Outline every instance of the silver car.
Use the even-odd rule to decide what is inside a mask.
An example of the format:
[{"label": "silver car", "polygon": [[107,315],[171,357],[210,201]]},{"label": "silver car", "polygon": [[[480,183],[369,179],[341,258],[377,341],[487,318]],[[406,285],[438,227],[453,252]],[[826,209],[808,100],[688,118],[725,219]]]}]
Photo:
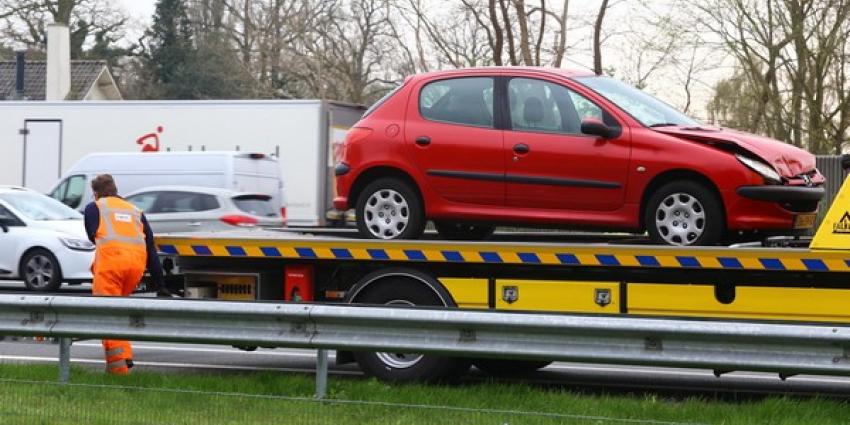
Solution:
[{"label": "silver car", "polygon": [[154,233],[209,231],[230,230],[239,227],[281,227],[285,223],[278,206],[273,205],[271,196],[265,194],[240,192],[224,189],[189,186],[158,186],[141,189],[126,196],[126,200],[132,203],[143,211]]}]

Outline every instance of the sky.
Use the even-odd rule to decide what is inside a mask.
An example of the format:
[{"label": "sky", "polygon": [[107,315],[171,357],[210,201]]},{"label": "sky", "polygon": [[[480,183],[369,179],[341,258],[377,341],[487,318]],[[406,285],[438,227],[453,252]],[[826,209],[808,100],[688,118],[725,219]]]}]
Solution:
[{"label": "sky", "polygon": [[[606,15],[607,28],[623,26],[631,21],[640,22],[632,14],[635,6],[641,5],[652,9],[663,8],[670,3],[666,0],[624,0],[612,2],[616,5]],[[118,0],[126,12],[131,15],[134,21],[133,29],[129,31],[133,39],[140,35],[150,24],[155,8],[156,0]],[[585,40],[566,59],[565,66],[571,68],[583,68],[590,69],[592,65],[592,58],[589,54],[590,48],[590,35],[588,26],[574,25],[568,33],[568,40]],[[703,77],[703,82],[694,87],[694,97],[690,114],[700,120],[706,117],[705,106],[711,95],[713,83],[729,73],[726,70],[719,68]],[[678,108],[684,105],[683,95],[679,90],[671,91],[668,87],[671,76],[660,74],[652,76],[645,90]],[[570,1],[570,14],[574,19],[587,20],[595,17],[602,0]],[[628,50],[623,52],[623,46],[603,46],[603,55],[604,65],[622,69],[626,66],[621,58],[629,54]],[[628,36],[623,41],[628,42]]]}]

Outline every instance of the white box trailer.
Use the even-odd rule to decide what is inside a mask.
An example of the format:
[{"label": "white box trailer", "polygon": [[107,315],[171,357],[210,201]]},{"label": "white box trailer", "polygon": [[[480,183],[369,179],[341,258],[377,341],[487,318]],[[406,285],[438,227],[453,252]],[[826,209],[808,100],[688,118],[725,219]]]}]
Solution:
[{"label": "white box trailer", "polygon": [[171,151],[238,151],[263,153],[278,156],[286,189],[287,223],[292,226],[321,226],[326,224],[325,212],[331,209],[334,192],[333,158],[336,146],[342,143],[347,129],[357,121],[366,109],[361,106],[321,100],[248,100],[244,101],[136,101],[92,102],[0,102],[0,184],[22,185],[44,193],[51,190],[65,171],[87,154],[109,152]]}]

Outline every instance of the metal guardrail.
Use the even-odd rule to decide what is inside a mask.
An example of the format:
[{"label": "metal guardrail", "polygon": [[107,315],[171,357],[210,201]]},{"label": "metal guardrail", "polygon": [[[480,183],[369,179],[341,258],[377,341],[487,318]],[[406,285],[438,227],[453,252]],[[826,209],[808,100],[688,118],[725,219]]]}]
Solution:
[{"label": "metal guardrail", "polygon": [[60,380],[68,381],[69,338],[93,339],[106,337],[118,339],[274,347],[311,348],[320,349],[317,370],[317,397],[324,398],[327,378],[327,349],[430,353],[455,356],[553,360],[713,369],[718,372],[743,370],[774,372],[784,376],[802,373],[829,375],[850,375],[850,326],[738,322],[715,320],[673,320],[669,319],[475,311],[437,309],[216,301],[21,295],[0,295],[0,335],[60,337]]}]

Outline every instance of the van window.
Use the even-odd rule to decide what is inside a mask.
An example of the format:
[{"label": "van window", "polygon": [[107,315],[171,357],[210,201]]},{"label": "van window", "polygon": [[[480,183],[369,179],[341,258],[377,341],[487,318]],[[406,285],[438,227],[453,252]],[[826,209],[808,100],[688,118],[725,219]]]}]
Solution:
[{"label": "van window", "polygon": [[271,203],[271,197],[264,195],[243,195],[232,198],[236,207],[241,211],[253,215],[258,216],[273,217],[278,215]]},{"label": "van window", "polygon": [[72,208],[78,208],[82,201],[86,186],[86,177],[83,175],[74,175],[65,179],[49,196],[59,201]]}]

